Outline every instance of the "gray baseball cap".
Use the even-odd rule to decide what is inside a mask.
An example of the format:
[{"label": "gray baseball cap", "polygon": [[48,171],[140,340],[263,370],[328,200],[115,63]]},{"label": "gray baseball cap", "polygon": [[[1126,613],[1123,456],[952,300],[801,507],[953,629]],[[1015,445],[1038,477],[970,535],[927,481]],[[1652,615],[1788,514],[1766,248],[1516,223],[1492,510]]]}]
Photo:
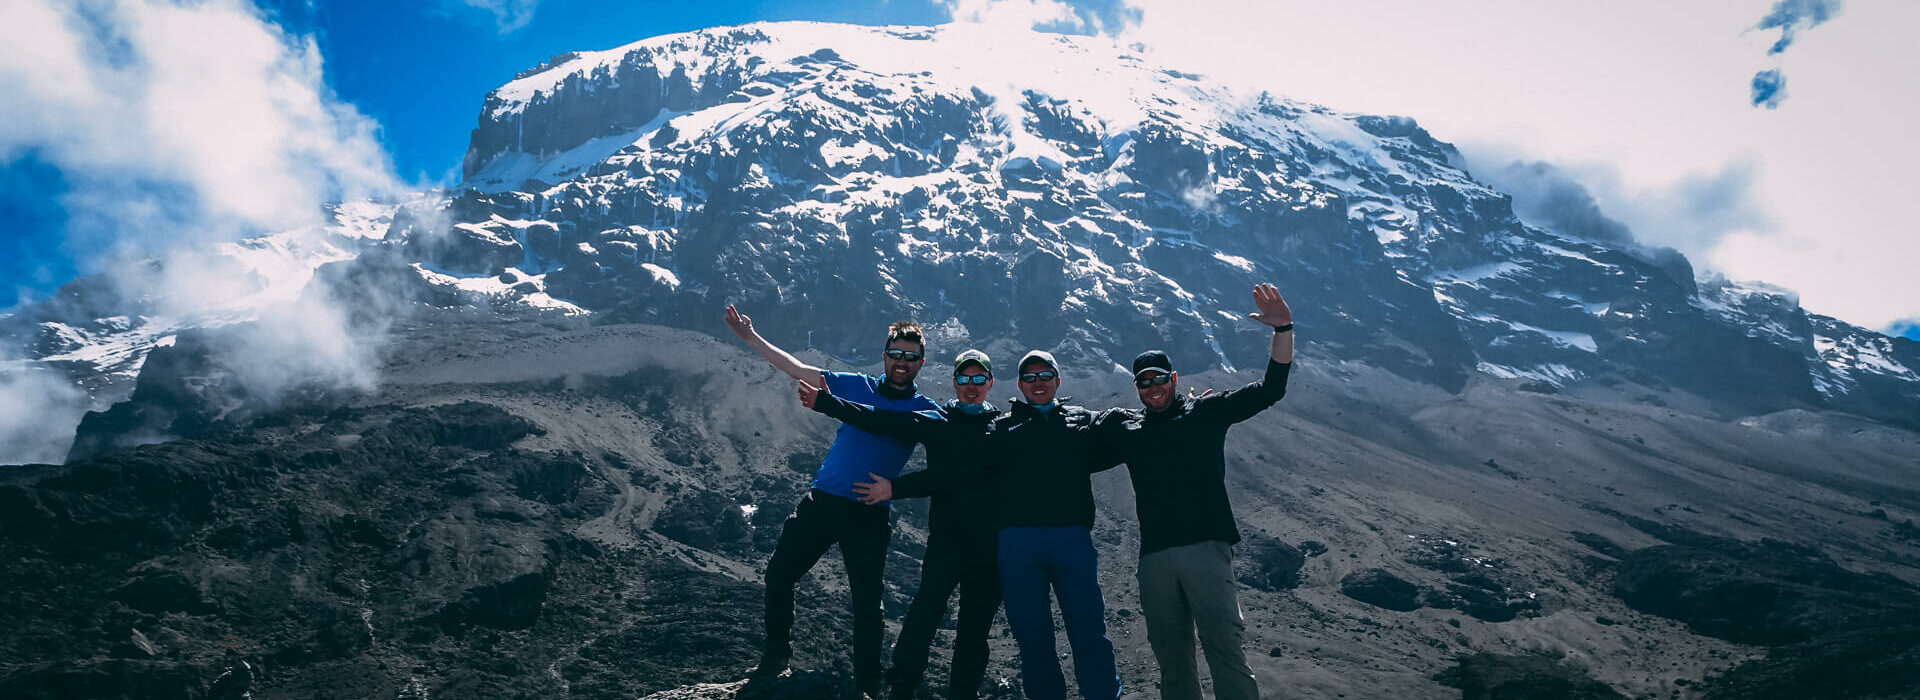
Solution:
[{"label": "gray baseball cap", "polygon": [[1041,350],[1032,350],[1024,355],[1016,367],[1017,370],[1024,371],[1029,364],[1037,360],[1043,362],[1058,373],[1059,369],[1054,357],[1048,352]]}]

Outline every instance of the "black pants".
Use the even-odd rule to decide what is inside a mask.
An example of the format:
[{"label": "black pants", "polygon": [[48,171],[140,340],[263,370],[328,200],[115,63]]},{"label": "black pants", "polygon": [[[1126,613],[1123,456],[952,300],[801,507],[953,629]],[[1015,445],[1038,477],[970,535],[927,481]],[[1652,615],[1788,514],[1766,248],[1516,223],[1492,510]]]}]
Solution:
[{"label": "black pants", "polygon": [[977,536],[942,539],[938,533],[930,537],[918,589],[909,608],[894,649],[891,683],[896,689],[896,697],[907,695],[920,684],[927,666],[931,643],[956,588],[961,592],[948,695],[949,700],[970,700],[976,697],[988,660],[988,633],[1001,602],[995,539],[990,531]]},{"label": "black pants", "polygon": [[878,688],[883,676],[881,670],[883,571],[891,534],[890,510],[886,505],[870,506],[817,490],[810,492],[787,520],[766,572],[766,653],[784,658],[791,656],[791,630],[794,620],[794,589],[800,577],[806,574],[833,544],[839,543],[849,580],[854,627],[854,667],[862,688]]}]

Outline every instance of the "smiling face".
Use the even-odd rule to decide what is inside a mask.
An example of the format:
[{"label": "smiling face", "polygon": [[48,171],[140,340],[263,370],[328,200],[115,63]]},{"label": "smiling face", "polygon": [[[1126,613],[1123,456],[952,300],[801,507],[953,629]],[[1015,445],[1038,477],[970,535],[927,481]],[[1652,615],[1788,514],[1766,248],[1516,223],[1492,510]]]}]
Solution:
[{"label": "smiling face", "polygon": [[[896,389],[906,389],[911,387],[925,360],[923,356],[910,361],[888,357],[884,358],[883,363],[887,383]],[[918,354],[924,352],[924,344],[915,340],[897,339],[888,343],[887,350],[899,350]]]},{"label": "smiling face", "polygon": [[[1057,375],[1050,379],[1028,382],[1023,376],[1018,385],[1024,397],[1029,403],[1037,405],[1051,403],[1054,399],[1061,381]],[[1044,372],[1056,372],[1055,368],[1040,360],[1033,360],[1020,367],[1021,375]]]},{"label": "smiling face", "polygon": [[955,392],[959,402],[970,404],[981,404],[986,401],[994,382],[990,375],[978,365],[970,364],[957,373],[957,377],[967,377],[984,376],[988,378],[985,384],[961,383],[956,383]]},{"label": "smiling face", "polygon": [[[1162,372],[1156,369],[1146,369],[1136,376],[1136,387],[1141,403],[1150,411],[1157,412],[1165,410],[1170,405],[1177,386],[1177,373]],[[1156,380],[1162,377],[1168,380],[1163,384],[1154,384],[1148,381],[1148,386],[1143,387],[1139,386],[1143,381]]]}]

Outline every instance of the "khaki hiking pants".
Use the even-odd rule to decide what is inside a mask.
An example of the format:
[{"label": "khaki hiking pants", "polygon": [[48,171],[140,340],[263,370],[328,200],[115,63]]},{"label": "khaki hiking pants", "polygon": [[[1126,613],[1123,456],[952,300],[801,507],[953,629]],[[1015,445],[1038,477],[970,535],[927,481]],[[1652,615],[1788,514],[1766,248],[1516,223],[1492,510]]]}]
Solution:
[{"label": "khaki hiking pants", "polygon": [[1138,575],[1142,611],[1146,619],[1149,640],[1161,673],[1160,694],[1163,700],[1202,700],[1194,650],[1195,630],[1209,666],[1217,700],[1257,700],[1259,691],[1244,654],[1244,623],[1238,603],[1231,546],[1218,540],[1153,551],[1141,557]]}]

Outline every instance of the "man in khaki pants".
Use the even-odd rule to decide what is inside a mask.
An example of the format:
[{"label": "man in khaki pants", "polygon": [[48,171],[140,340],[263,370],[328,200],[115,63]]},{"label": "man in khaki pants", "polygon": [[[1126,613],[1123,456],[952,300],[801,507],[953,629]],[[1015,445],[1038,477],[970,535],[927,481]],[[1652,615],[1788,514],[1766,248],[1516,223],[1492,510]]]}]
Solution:
[{"label": "man in khaki pants", "polygon": [[1165,352],[1143,352],[1132,364],[1142,409],[1114,409],[1101,417],[1099,435],[1105,454],[1126,461],[1135,491],[1142,546],[1138,576],[1142,609],[1161,674],[1161,697],[1165,700],[1201,700],[1194,650],[1196,627],[1219,700],[1255,700],[1259,691],[1244,654],[1244,622],[1239,609],[1231,548],[1240,538],[1224,484],[1224,442],[1228,428],[1270,407],[1284,396],[1294,350],[1291,312],[1273,285],[1261,284],[1252,292],[1259,312],[1248,316],[1275,329],[1263,379],[1221,394],[1189,398],[1177,394],[1177,377]]}]

